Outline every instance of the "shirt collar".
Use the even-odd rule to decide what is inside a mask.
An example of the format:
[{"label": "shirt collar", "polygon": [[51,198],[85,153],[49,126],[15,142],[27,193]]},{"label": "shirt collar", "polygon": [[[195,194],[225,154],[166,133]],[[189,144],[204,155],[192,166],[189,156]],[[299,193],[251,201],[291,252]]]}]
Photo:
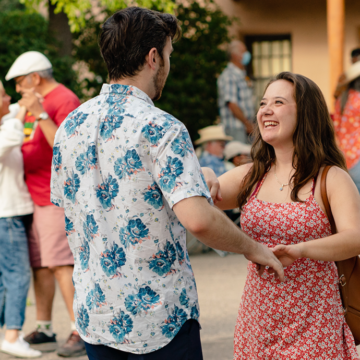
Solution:
[{"label": "shirt collar", "polygon": [[100,94],[115,94],[128,95],[134,96],[154,106],[153,102],[147,94],[136,87],[131,85],[111,84],[103,84]]},{"label": "shirt collar", "polygon": [[240,75],[244,77],[246,76],[246,71],[241,69],[236,66],[231,62],[228,63],[228,68],[232,69],[230,70],[236,72]]}]

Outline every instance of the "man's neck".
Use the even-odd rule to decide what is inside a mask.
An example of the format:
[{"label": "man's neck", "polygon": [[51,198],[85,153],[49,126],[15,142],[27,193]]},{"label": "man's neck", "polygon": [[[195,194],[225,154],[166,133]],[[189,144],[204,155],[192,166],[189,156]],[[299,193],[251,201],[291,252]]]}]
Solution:
[{"label": "man's neck", "polygon": [[56,88],[59,84],[55,79],[43,79],[43,83],[41,84],[37,90],[38,93],[44,97]]},{"label": "man's neck", "polygon": [[231,60],[230,62],[235,66],[240,69],[243,70],[245,70],[245,66],[242,64],[240,62]]}]

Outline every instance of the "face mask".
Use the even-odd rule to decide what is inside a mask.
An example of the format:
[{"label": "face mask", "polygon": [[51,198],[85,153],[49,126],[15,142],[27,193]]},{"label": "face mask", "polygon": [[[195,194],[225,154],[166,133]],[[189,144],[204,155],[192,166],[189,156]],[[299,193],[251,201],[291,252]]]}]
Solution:
[{"label": "face mask", "polygon": [[245,66],[249,64],[251,60],[251,55],[249,51],[245,51],[247,52],[243,53],[243,57],[242,58],[241,63]]}]

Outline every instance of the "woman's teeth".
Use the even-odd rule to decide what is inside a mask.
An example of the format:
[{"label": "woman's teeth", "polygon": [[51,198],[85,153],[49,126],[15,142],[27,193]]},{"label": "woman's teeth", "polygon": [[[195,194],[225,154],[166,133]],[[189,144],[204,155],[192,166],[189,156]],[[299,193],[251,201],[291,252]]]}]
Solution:
[{"label": "woman's teeth", "polygon": [[268,121],[264,122],[264,124],[265,128],[269,127],[273,127],[278,125],[278,123],[276,122],[271,121]]}]

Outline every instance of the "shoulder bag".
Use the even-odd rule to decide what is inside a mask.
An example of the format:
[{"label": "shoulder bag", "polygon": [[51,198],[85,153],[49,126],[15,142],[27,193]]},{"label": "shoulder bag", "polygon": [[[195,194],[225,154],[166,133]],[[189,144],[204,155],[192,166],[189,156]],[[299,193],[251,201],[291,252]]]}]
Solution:
[{"label": "shoulder bag", "polygon": [[[351,330],[355,340],[356,345],[360,345],[360,259],[358,255],[349,259],[341,261],[337,261],[336,264],[338,270],[339,280],[339,286],[342,303],[344,310],[344,315],[347,323]],[[326,177],[331,166],[326,166],[322,173],[320,186],[322,201],[323,201],[328,219],[331,225],[332,235],[337,232],[334,220],[327,195],[326,186]]]}]

